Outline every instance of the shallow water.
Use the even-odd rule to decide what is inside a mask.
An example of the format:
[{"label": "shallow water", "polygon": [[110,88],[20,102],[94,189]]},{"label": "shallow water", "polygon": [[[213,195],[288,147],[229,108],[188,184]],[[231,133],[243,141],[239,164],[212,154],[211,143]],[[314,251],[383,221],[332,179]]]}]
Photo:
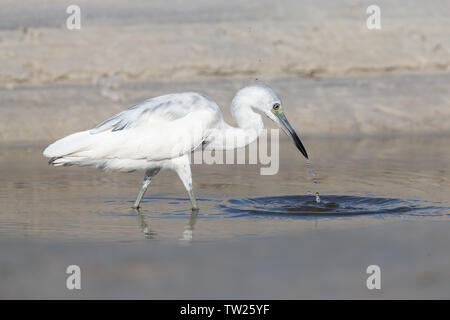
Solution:
[{"label": "shallow water", "polygon": [[229,205],[221,205],[221,208],[230,213],[234,213],[239,216],[254,215],[260,215],[266,217],[302,217],[306,218],[311,217],[344,217],[358,215],[378,215],[381,217],[384,215],[397,215],[401,214],[408,215],[434,216],[447,215],[448,207],[442,206],[442,202],[431,202],[415,200],[406,200],[387,198],[340,196],[331,195],[322,197],[319,203],[310,196],[288,196],[272,197],[252,198],[240,200],[229,200]]},{"label": "shallow water", "polygon": [[[0,147],[0,167],[2,179],[0,186],[0,279],[0,298],[181,298],[202,299],[396,298],[448,298],[450,283],[449,232],[450,156],[447,135],[391,138],[335,139],[302,137],[311,159],[310,167],[288,141],[282,141],[279,174],[261,177],[258,165],[193,165],[194,186],[201,211],[192,213],[185,191],[174,172],[162,172],[152,181],[139,213],[131,208],[142,180],[142,173],[109,173],[87,168],[50,168],[40,154],[44,146]],[[76,292],[65,289],[66,269],[71,263],[82,267],[82,290]],[[372,264],[379,265],[382,271],[382,290],[368,290],[366,286],[366,267]],[[320,203],[316,202],[315,192],[320,192]]]},{"label": "shallow water", "polygon": [[[0,149],[0,166],[3,180],[0,189],[2,208],[0,216],[0,232],[4,235],[50,239],[117,240],[132,240],[147,238],[173,240],[207,240],[270,236],[296,233],[303,229],[346,228],[403,220],[448,220],[450,216],[449,152],[443,146],[448,144],[448,136],[350,139],[303,138],[304,142],[311,155],[315,176],[311,177],[305,162],[292,145],[283,139],[280,148],[280,168],[277,175],[261,177],[258,165],[193,165],[194,186],[201,211],[193,215],[185,190],[173,172],[162,172],[152,181],[139,213],[131,208],[142,180],[142,173],[108,173],[88,168],[57,168],[48,166],[41,154],[42,147],[4,147]],[[316,202],[315,191],[320,193],[320,203]]]}]

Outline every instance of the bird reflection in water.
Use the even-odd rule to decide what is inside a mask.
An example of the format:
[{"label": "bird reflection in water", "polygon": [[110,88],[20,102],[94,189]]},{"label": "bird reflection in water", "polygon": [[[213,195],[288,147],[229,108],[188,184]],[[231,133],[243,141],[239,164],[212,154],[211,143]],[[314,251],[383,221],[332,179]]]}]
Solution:
[{"label": "bird reflection in water", "polygon": [[[138,208],[133,209],[137,214],[138,223],[140,228],[144,235],[145,239],[157,239],[157,232],[151,229],[149,225],[146,221],[146,218]],[[185,241],[192,241],[194,228],[195,227],[198,210],[193,210],[190,215],[188,222],[182,234],[182,237],[178,240]]]}]

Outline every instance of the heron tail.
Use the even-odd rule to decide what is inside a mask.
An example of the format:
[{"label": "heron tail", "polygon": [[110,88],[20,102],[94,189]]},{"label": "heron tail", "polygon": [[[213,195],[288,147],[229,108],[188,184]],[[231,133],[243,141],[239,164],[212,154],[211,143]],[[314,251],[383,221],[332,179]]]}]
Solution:
[{"label": "heron tail", "polygon": [[88,150],[92,142],[91,136],[89,131],[81,131],[83,132],[78,132],[65,137],[51,144],[43,151],[43,155],[49,159],[49,164],[56,166],[68,166],[79,163],[85,157],[82,155],[84,151]]}]

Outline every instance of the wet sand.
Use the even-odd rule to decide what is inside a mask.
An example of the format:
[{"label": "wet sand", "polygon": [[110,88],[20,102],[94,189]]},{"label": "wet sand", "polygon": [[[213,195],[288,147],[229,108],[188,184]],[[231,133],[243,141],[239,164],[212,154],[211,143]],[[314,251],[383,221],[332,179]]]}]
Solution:
[{"label": "wet sand", "polygon": [[[345,137],[409,135],[434,134],[450,134],[450,107],[447,86],[450,76],[443,74],[401,74],[370,76],[328,77],[317,79],[290,77],[267,79],[263,82],[273,87],[279,94],[290,122],[302,136],[338,136]],[[37,143],[48,143],[74,132],[92,128],[111,116],[146,99],[168,93],[190,91],[200,92],[209,96],[219,104],[226,120],[233,124],[229,109],[234,94],[243,86],[258,82],[253,79],[213,78],[207,79],[194,79],[187,81],[179,81],[121,82],[114,78],[101,85],[84,84],[24,85],[13,90],[0,89],[0,118],[9,120],[3,122],[0,128],[0,145],[7,145]],[[274,124],[264,117],[267,128],[275,128]]]}]

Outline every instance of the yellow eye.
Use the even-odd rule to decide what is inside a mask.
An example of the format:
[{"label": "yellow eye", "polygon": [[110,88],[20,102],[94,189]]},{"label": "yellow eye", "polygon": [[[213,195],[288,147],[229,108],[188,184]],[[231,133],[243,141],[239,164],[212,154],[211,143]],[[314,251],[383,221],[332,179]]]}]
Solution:
[{"label": "yellow eye", "polygon": [[280,104],[276,103],[275,105],[274,103],[273,110],[279,110],[280,108]]}]

